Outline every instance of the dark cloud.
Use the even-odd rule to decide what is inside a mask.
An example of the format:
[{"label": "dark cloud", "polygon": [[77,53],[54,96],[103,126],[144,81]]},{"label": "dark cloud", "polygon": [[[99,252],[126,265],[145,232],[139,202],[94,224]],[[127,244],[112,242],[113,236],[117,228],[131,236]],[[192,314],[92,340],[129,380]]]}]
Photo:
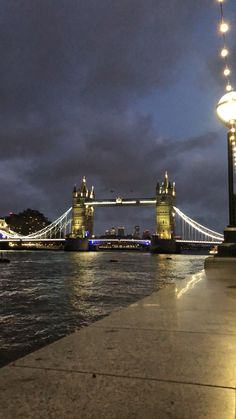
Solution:
[{"label": "dark cloud", "polygon": [[[226,203],[218,194],[224,194],[225,163],[216,165],[223,152],[216,133],[202,133],[195,137],[176,140],[175,133],[167,137],[157,125],[151,111],[144,108],[137,112],[140,100],[150,96],[155,90],[157,99],[153,104],[157,113],[162,103],[162,94],[172,89],[182,77],[183,62],[194,53],[193,46],[197,49],[199,26],[207,32],[208,24],[203,18],[210,1],[160,0],[88,0],[19,0],[3,0],[1,5],[0,44],[0,149],[0,191],[5,197],[0,206],[1,214],[6,213],[9,209],[18,211],[28,207],[35,207],[53,219],[70,205],[72,187],[75,182],[79,183],[82,176],[86,174],[89,184],[94,184],[98,195],[105,197],[111,190],[126,197],[132,193],[141,196],[153,196],[157,181],[167,168],[177,183],[179,203],[192,214],[216,225],[217,215],[224,220]],[[152,218],[145,209],[140,219],[144,226]],[[108,221],[108,217],[101,215],[97,222],[104,226]],[[115,216],[110,215],[109,223],[115,223]],[[128,212],[129,223],[133,225],[134,220]],[[8,189],[14,194],[5,194]]]},{"label": "dark cloud", "polygon": [[145,95],[155,87],[164,86],[177,76],[175,65],[190,43],[190,39],[186,35],[199,18],[204,2],[200,0],[196,9],[192,0],[188,2],[177,0],[171,1],[171,6],[165,1],[122,0],[118,2],[107,0],[90,0],[89,2],[69,0],[34,0],[25,0],[19,1],[7,0],[3,1],[0,51],[2,65],[0,71],[1,84],[0,88],[1,108],[3,112],[40,110],[49,109],[59,101],[73,103],[87,103],[91,105],[123,107],[141,95]]},{"label": "dark cloud", "polygon": [[[63,159],[58,159],[57,155],[51,156],[51,160],[45,159],[42,163],[41,158],[34,162],[30,176],[30,183],[47,195],[53,190],[54,206],[62,210],[66,200],[70,206],[72,184],[74,180],[80,182],[82,175],[89,173],[88,180],[89,185],[95,184],[95,191],[98,198],[121,196],[126,197],[154,197],[157,180],[161,180],[165,170],[169,171],[171,178],[177,182],[177,204],[191,216],[214,227],[219,225],[219,220],[226,218],[226,194],[224,190],[226,182],[225,163],[218,154],[218,145],[221,139],[216,133],[209,133],[202,136],[174,141],[173,139],[156,137],[150,117],[137,116],[133,121],[127,125],[120,123],[109,125],[108,119],[104,125],[104,131],[101,126],[98,133],[92,131],[81,149],[76,153],[72,146],[68,148],[67,152]],[[107,209],[105,218],[107,221],[107,211],[110,212],[110,219],[114,225],[117,212],[113,213]],[[140,220],[144,218],[147,211],[141,211]],[[149,225],[153,226],[154,218],[149,221]],[[61,193],[63,189],[64,195],[63,201]],[[114,193],[109,192],[114,189]],[[223,225],[221,221],[221,230]]]}]

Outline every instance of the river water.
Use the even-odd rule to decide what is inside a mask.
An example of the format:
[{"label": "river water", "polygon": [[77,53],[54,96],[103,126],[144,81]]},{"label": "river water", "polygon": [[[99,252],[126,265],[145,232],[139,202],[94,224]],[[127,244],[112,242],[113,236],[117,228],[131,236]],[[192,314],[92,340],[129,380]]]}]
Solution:
[{"label": "river water", "polygon": [[112,310],[126,306],[159,289],[163,283],[183,280],[186,276],[200,271],[203,267],[205,256],[187,255],[172,255],[171,259],[164,255],[154,255],[149,253],[135,252],[104,252],[70,253],[59,251],[16,251],[5,253],[12,263],[0,265],[0,360],[1,366],[80,328],[110,313]]}]

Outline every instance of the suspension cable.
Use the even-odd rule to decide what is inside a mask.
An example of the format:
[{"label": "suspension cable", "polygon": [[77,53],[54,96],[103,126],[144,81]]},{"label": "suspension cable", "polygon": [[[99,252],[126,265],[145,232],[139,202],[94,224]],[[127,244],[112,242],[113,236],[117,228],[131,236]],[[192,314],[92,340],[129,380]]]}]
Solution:
[{"label": "suspension cable", "polygon": [[181,218],[183,220],[189,225],[193,227],[195,229],[200,233],[201,233],[205,236],[209,237],[213,239],[219,240],[223,240],[223,235],[210,229],[198,223],[187,216],[181,211],[176,207],[173,207],[175,211]]}]

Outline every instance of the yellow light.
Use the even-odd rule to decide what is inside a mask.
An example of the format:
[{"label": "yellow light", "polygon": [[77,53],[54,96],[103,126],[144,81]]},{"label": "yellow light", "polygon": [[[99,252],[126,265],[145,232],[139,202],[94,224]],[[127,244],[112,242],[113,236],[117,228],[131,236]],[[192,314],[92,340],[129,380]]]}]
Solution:
[{"label": "yellow light", "polygon": [[223,48],[221,51],[221,53],[220,53],[222,57],[226,57],[227,56],[229,52],[227,48]]},{"label": "yellow light", "polygon": [[229,84],[227,84],[226,88],[226,92],[227,90],[228,92],[232,90],[232,86]]},{"label": "yellow light", "polygon": [[223,72],[224,75],[227,76],[230,74],[230,69],[227,67],[226,67]]},{"label": "yellow light", "polygon": [[226,22],[222,21],[222,23],[220,25],[220,30],[222,33],[226,33],[229,29],[229,26]]},{"label": "yellow light", "polygon": [[217,105],[217,112],[219,119],[227,125],[233,124],[236,120],[236,94],[235,90],[230,92],[226,93],[220,100]]}]

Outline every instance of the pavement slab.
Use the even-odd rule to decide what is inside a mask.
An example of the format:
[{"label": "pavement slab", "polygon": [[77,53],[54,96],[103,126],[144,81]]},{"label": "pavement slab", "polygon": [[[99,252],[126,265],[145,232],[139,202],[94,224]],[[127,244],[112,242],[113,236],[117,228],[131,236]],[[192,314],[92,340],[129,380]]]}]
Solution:
[{"label": "pavement slab", "polygon": [[161,382],[153,380],[146,380],[113,376],[87,374],[26,368],[12,368],[10,376],[7,368],[3,368],[1,374],[0,397],[0,419],[10,419],[14,418],[23,419],[67,418],[84,419],[96,419],[107,418],[111,419],[148,418],[172,419],[209,418],[222,418],[233,419],[235,409],[234,390],[175,383]]},{"label": "pavement slab", "polygon": [[236,374],[236,336],[224,335],[223,340],[221,335],[181,332],[128,329],[100,328],[84,328],[83,330],[64,339],[38,351],[16,362],[15,365],[20,366],[60,369],[63,358],[63,369],[71,371],[83,371],[93,373],[99,373],[140,377],[140,378],[157,379],[214,385],[226,387],[234,387]]}]

